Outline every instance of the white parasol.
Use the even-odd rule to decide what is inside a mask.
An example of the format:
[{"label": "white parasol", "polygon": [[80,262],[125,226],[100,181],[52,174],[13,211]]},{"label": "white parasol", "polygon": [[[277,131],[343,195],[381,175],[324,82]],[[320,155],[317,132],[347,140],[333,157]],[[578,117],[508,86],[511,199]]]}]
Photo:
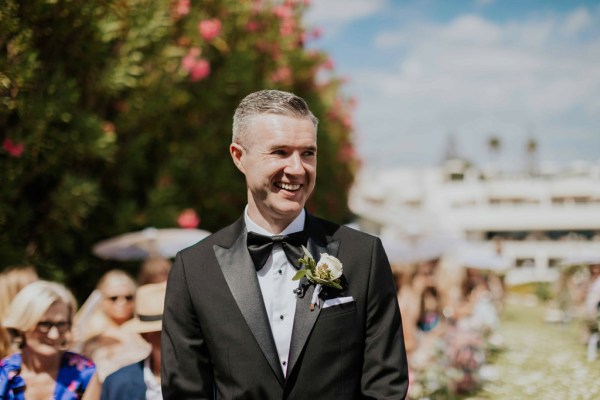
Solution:
[{"label": "white parasol", "polygon": [[103,259],[108,259],[122,261],[126,261],[143,260],[150,257],[155,257],[174,258],[177,252],[198,242],[210,235],[210,232],[198,229],[188,229],[172,228],[158,229],[150,227],[140,231],[124,234],[108,239],[99,242],[93,246],[92,250],[93,254]]},{"label": "white parasol", "polygon": [[441,235],[432,235],[415,238],[404,237],[404,238],[394,235],[386,235],[381,237],[382,242],[387,255],[391,263],[395,263],[403,265],[429,261],[439,258],[462,242],[456,238],[439,234]]},{"label": "white parasol", "polygon": [[481,248],[477,248],[474,246],[467,245],[459,249],[458,262],[466,268],[485,270],[496,272],[505,272],[513,266],[512,261],[508,258],[498,254],[490,249]]}]

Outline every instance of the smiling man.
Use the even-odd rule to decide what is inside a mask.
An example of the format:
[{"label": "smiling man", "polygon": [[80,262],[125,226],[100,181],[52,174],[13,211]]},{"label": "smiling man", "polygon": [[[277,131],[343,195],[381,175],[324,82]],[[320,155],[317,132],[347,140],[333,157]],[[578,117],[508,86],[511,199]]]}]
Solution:
[{"label": "smiling man", "polygon": [[[379,239],[307,214],[304,207],[315,186],[317,162],[317,121],[303,99],[293,94],[272,89],[249,94],[235,110],[230,154],[235,165],[246,178],[248,205],[238,221],[178,254],[168,281],[162,337],[162,384],[164,399],[404,399],[407,390],[408,375],[399,308],[389,263]],[[298,280],[296,274],[302,264],[297,261],[305,255],[303,245],[314,258],[320,281],[309,274]]]}]

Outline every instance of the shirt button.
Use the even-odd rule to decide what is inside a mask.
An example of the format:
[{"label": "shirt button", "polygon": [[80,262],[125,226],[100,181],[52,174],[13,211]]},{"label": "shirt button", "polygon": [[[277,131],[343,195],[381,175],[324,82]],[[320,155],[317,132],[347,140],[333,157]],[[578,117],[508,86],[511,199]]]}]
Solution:
[{"label": "shirt button", "polygon": [[284,366],[287,364],[286,361],[283,361],[282,364]]},{"label": "shirt button", "polygon": [[279,272],[278,273],[281,275],[283,274],[281,273],[283,273],[281,269],[277,271]]},{"label": "shirt button", "polygon": [[280,315],[280,319],[283,320],[284,319],[284,315]]}]

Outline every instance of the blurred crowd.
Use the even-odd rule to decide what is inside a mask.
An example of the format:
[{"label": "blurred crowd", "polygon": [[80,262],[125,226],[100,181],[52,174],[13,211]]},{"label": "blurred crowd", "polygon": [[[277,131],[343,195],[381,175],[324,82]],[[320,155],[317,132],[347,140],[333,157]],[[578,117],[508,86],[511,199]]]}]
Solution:
[{"label": "blurred crowd", "polygon": [[[23,388],[27,385],[27,399],[160,399],[160,335],[166,280],[172,264],[168,259],[150,258],[142,263],[137,278],[120,269],[109,270],[99,280],[95,289],[79,308],[70,290],[61,284],[40,280],[34,267],[9,267],[0,274],[0,399],[24,399]],[[410,371],[409,399],[434,398],[451,398],[474,392],[488,379],[494,379],[494,369],[489,357],[502,348],[504,338],[499,334],[500,318],[504,307],[505,289],[503,273],[490,269],[458,264],[444,257],[409,264],[393,266],[402,318]],[[585,321],[584,341],[588,346],[588,360],[596,359],[600,334],[598,330],[600,295],[600,261],[583,267],[565,268],[557,283],[555,299],[561,322],[575,317]]]},{"label": "blurred crowd", "polygon": [[27,386],[27,400],[44,399],[161,399],[160,382],[160,337],[166,281],[171,265],[169,260],[161,258],[149,258],[141,265],[139,275],[135,278],[123,270],[115,269],[106,272],[99,280],[95,289],[79,309],[71,291],[62,284],[39,279],[36,270],[29,266],[8,268],[0,273],[0,395],[2,399],[25,399],[24,391]]},{"label": "blurred crowd", "polygon": [[430,398],[451,398],[473,392],[478,389],[485,380],[493,378],[494,369],[489,363],[489,356],[502,347],[503,339],[498,331],[504,302],[505,290],[503,275],[496,271],[456,264],[442,258],[435,258],[430,260],[394,267],[410,371],[409,399]]}]

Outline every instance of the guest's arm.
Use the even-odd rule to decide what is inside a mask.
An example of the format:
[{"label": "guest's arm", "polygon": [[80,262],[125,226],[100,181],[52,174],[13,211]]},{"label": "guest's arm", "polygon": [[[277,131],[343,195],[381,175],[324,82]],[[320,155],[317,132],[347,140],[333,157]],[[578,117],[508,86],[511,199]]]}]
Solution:
[{"label": "guest's arm", "polygon": [[81,400],[99,400],[101,395],[101,388],[102,386],[97,374],[98,373],[94,373],[90,380],[84,393]]}]

